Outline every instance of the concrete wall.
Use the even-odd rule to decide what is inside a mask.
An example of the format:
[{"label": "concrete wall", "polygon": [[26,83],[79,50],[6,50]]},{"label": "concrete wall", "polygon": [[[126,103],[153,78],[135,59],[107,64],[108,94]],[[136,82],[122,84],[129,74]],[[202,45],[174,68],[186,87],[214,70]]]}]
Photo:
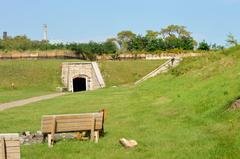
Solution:
[{"label": "concrete wall", "polygon": [[[62,59],[66,58],[66,59],[70,58],[79,59],[83,59],[85,58],[80,55],[73,53],[75,52],[67,51],[40,51],[36,52],[20,52],[2,53],[0,51],[0,59],[41,59],[58,58]],[[138,59],[145,59],[149,60],[160,59],[168,59],[174,57],[172,56],[181,58],[185,57],[189,57],[204,56],[208,54],[204,53],[180,53],[176,54],[172,53],[164,53],[160,54],[121,54],[116,57],[119,60]],[[95,57],[97,61],[104,60],[114,60],[114,58],[112,56],[108,55],[99,55]]]},{"label": "concrete wall", "polygon": [[[98,68],[98,67],[97,63],[93,62],[67,62],[62,64],[62,81],[64,85],[64,86],[68,88],[68,91],[73,91],[73,79],[78,77],[87,79],[86,80],[86,90],[93,90],[105,87],[105,83],[104,82],[101,74]],[[96,68],[97,66],[97,70]]]},{"label": "concrete wall", "polygon": [[29,52],[25,51],[27,52],[20,52],[2,53],[0,51],[0,59],[42,59],[59,58],[63,58],[61,59],[67,58],[71,58],[82,59],[82,57],[81,56],[74,53],[75,52],[67,51],[41,51]]}]

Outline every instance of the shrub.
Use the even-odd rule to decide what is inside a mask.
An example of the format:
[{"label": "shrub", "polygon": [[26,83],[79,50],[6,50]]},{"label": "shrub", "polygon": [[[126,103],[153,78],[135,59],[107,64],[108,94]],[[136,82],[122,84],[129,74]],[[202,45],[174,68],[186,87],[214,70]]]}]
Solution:
[{"label": "shrub", "polygon": [[198,48],[198,50],[204,50],[209,51],[210,50],[210,46],[205,40],[201,42],[200,41]]}]

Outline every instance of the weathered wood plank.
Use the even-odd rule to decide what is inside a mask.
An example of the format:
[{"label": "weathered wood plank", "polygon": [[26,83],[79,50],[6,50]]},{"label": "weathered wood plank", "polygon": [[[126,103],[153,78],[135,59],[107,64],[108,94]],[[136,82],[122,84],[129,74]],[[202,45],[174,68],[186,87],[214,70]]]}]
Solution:
[{"label": "weathered wood plank", "polygon": [[15,140],[13,139],[18,140],[19,140],[19,134],[15,133],[11,133],[9,134],[0,134],[0,139],[2,137],[6,140]]},{"label": "weathered wood plank", "polygon": [[2,137],[0,138],[1,146],[1,150],[2,156],[1,154],[2,159],[6,159],[6,148],[5,141],[4,137]]},{"label": "weathered wood plank", "polygon": [[[99,113],[90,113],[76,114],[68,114],[58,115],[54,115],[56,118],[56,119],[60,119],[75,118],[79,118],[77,117],[82,118],[88,118],[93,116],[98,117],[100,117],[104,114],[101,112],[97,112]],[[53,115],[44,115],[43,118],[45,119],[49,119],[51,120],[53,116]]]},{"label": "weathered wood plank", "polygon": [[[89,128],[91,129],[92,125],[93,124],[88,123],[90,124],[73,123],[68,123],[70,124],[62,124],[57,126],[56,128],[56,132],[58,132],[59,129],[70,128],[74,128],[75,130],[75,127],[79,127],[79,131],[80,129]],[[44,126],[42,130],[46,130],[49,131],[49,129],[52,133],[52,127],[53,126],[49,125],[45,127]],[[102,127],[102,125],[98,124],[96,124],[95,127],[95,129],[101,129]]]},{"label": "weathered wood plank", "polygon": [[6,140],[6,147],[16,147],[20,146],[20,143],[18,139],[18,141],[14,141]]},{"label": "weathered wood plank", "polygon": [[[76,126],[77,127],[69,127],[61,128],[57,128],[57,133],[72,132],[76,132],[88,130],[91,130],[91,126],[87,127],[80,127],[80,128]],[[44,130],[41,132],[46,133],[50,133],[52,132],[48,129],[49,130]],[[95,127],[95,130],[102,130],[100,129],[96,129]]]},{"label": "weathered wood plank", "polygon": [[20,153],[10,153],[12,154],[7,154],[7,159],[20,159]]},{"label": "weathered wood plank", "polygon": [[[92,116],[91,118],[76,118],[62,119],[56,119],[56,122],[58,123],[62,123],[65,122],[63,123],[70,122],[87,122],[91,121]],[[51,124],[52,123],[52,119],[50,120],[44,120],[43,118],[42,123],[43,124]],[[97,118],[96,119],[97,122],[102,122],[103,120],[103,119],[99,117]]]},{"label": "weathered wood plank", "polygon": [[[2,159],[20,159],[20,148],[19,135],[17,134],[0,134],[1,142],[0,150],[4,149],[4,151],[0,151],[0,157],[3,157],[1,158],[0,159],[4,158]],[[4,145],[1,143],[3,143],[2,141],[4,138]]]},{"label": "weathered wood plank", "polygon": [[[56,127],[66,126],[77,125],[81,125],[85,126],[92,125],[92,122],[91,121],[85,122],[62,122],[60,123],[56,121],[56,125],[58,125]],[[43,127],[43,128],[47,128],[52,127],[52,123],[46,123],[48,124],[44,124]],[[98,121],[96,121],[95,124],[95,126],[97,126],[101,127],[102,126],[102,122]]]}]

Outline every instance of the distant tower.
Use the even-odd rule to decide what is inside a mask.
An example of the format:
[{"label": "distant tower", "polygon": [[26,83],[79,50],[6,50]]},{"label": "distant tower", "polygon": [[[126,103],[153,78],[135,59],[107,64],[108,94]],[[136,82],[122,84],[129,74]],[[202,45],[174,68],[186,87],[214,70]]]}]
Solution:
[{"label": "distant tower", "polygon": [[43,26],[43,30],[44,34],[43,39],[44,41],[48,41],[48,28],[47,24],[44,24]]},{"label": "distant tower", "polygon": [[3,40],[6,40],[7,38],[7,32],[3,32]]}]

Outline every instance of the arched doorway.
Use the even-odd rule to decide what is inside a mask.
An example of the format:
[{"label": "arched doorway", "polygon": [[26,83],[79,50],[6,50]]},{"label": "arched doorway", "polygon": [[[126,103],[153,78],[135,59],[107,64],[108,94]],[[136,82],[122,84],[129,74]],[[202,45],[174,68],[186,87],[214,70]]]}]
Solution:
[{"label": "arched doorway", "polygon": [[73,92],[86,91],[86,78],[76,77],[78,78],[74,78],[73,81]]}]

